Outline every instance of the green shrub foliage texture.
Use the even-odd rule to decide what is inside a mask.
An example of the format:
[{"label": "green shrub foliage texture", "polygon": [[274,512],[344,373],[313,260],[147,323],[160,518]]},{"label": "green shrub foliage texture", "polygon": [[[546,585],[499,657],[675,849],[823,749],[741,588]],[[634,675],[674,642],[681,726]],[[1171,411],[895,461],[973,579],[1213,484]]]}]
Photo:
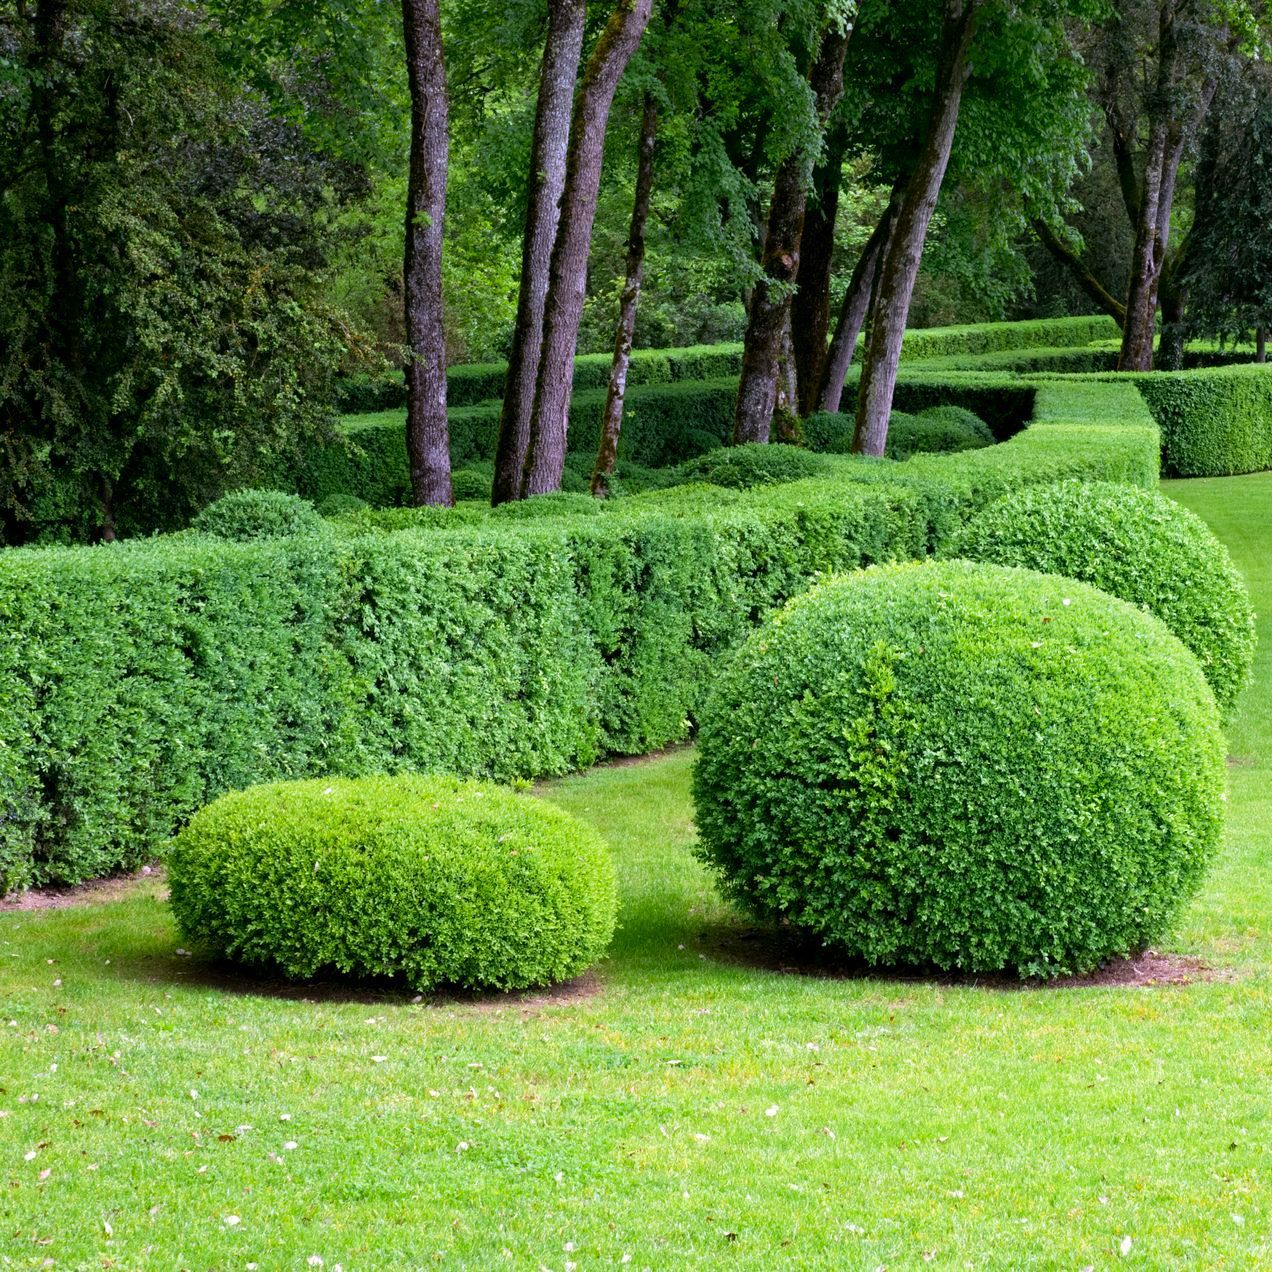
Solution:
[{"label": "green shrub foliage texture", "polygon": [[1193,657],[1155,617],[1084,584],[1028,571],[957,561],[879,567],[827,583],[796,599],[749,639],[719,676],[704,712],[694,784],[702,858],[715,868],[727,893],[766,919],[781,920],[869,963],[1047,977],[1090,969],[1159,937],[1199,884],[1220,835],[1225,755],[1214,698]]},{"label": "green shrub foliage texture", "polygon": [[1069,481],[1020,491],[997,502],[971,520],[954,548],[956,555],[1076,578],[1153,612],[1197,657],[1223,711],[1231,711],[1251,671],[1255,645],[1255,623],[1249,593],[1225,548],[1197,516],[1157,492],[1108,483]]},{"label": "green shrub foliage texture", "polygon": [[400,977],[415,990],[428,991],[443,986],[514,989],[550,984],[580,974],[602,956],[615,929],[616,899],[614,874],[607,848],[592,829],[550,804],[491,785],[445,777],[398,776],[275,783],[225,795],[197,813],[173,843],[169,864],[171,903],[183,939],[238,962],[299,980],[334,972],[361,978]]}]

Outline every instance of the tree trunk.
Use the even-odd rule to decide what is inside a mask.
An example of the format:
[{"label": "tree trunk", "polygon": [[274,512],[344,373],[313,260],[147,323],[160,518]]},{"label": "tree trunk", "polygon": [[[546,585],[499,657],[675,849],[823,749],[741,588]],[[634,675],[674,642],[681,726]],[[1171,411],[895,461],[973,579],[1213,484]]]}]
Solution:
[{"label": "tree trunk", "polygon": [[837,324],[824,364],[815,404],[816,412],[835,413],[839,411],[845,381],[872,298],[880,261],[893,225],[903,185],[898,182],[880,221],[862,249],[843,299]]},{"label": "tree trunk", "polygon": [[811,194],[807,202],[800,247],[797,289],[791,303],[791,330],[799,416],[807,416],[815,409],[827,356],[827,346],[830,333],[830,294],[835,232],[843,165],[848,141],[847,128],[838,120],[830,129],[825,156],[813,171]]},{"label": "tree trunk", "polygon": [[1260,327],[1256,330],[1256,353],[1255,362],[1261,364],[1266,363],[1267,359],[1267,332],[1266,328]]},{"label": "tree trunk", "polygon": [[[1155,100],[1158,113],[1151,126],[1134,222],[1135,238],[1126,306],[1126,317],[1118,366],[1123,371],[1152,370],[1155,320],[1169,239],[1172,208],[1178,173],[1191,127],[1201,123],[1217,91],[1217,78],[1204,81],[1190,119],[1170,115],[1169,109],[1180,93],[1176,72],[1179,55],[1177,17],[1172,6],[1162,6]],[[1119,167],[1128,166],[1119,158]]]},{"label": "tree trunk", "polygon": [[492,500],[493,505],[518,498],[526,459],[542,343],[544,306],[565,178],[571,112],[586,20],[586,0],[550,0],[531,153],[518,304],[500,422]]},{"label": "tree trunk", "polygon": [[1126,306],[1108,291],[1080,257],[1052,229],[1042,218],[1033,218],[1030,223],[1041,243],[1056,259],[1068,269],[1077,283],[1090,299],[1102,310],[1108,314],[1123,328],[1126,320]]},{"label": "tree trunk", "polygon": [[645,96],[638,150],[638,164],[627,248],[625,284],[621,295],[613,358],[595,465],[591,480],[591,494],[602,498],[607,492],[607,482],[614,469],[623,416],[626,385],[641,289],[643,284],[646,231],[653,181],[653,163],[658,120],[657,99],[648,91]]},{"label": "tree trunk", "polygon": [[522,497],[559,490],[565,460],[574,358],[586,284],[587,266],[600,182],[608,118],[617,86],[643,35],[651,13],[652,0],[619,0],[588,62],[574,108],[560,217],[551,261],[549,287],[545,303],[544,332],[527,457],[521,489]]},{"label": "tree trunk", "polygon": [[406,224],[404,310],[407,344],[407,443],[413,499],[416,505],[449,505],[453,503],[446,404],[446,367],[442,298],[442,254],[448,156],[448,117],[439,0],[403,0],[404,31],[412,117]]},{"label": "tree trunk", "polygon": [[875,456],[884,455],[904,330],[928,230],[938,200],[955,135],[968,68],[967,56],[984,0],[945,0],[942,46],[934,106],[928,130],[900,206],[880,266],[858,399],[853,451]]},{"label": "tree trunk", "polygon": [[[782,332],[789,313],[793,285],[799,271],[801,242],[812,163],[806,151],[798,151],[783,162],[777,171],[770,205],[761,264],[762,273],[751,298],[732,438],[735,444],[768,441],[775,404]],[[844,61],[851,28],[841,32],[832,27],[825,35],[810,74],[820,120],[824,125],[842,94]]]},{"label": "tree trunk", "polygon": [[1158,233],[1159,213],[1165,193],[1167,142],[1165,124],[1156,124],[1153,129],[1146,157],[1140,207],[1136,224],[1122,344],[1117,369],[1125,371],[1147,371],[1152,369],[1156,317],[1161,268],[1166,245]]},{"label": "tree trunk", "polygon": [[1187,284],[1177,284],[1178,274],[1174,271],[1163,271],[1160,289],[1162,324],[1155,365],[1158,369],[1174,371],[1182,369],[1187,335],[1186,318],[1190,292]]}]

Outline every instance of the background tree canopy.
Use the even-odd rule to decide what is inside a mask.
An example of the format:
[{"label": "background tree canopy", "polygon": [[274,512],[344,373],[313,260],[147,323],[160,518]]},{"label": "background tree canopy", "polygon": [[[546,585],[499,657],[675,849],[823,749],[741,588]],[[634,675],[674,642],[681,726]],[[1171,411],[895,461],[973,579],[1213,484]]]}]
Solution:
[{"label": "background tree canopy", "polygon": [[[617,349],[747,339],[741,403],[761,372],[746,436],[768,437],[770,417],[836,407],[844,368],[863,329],[866,384],[887,368],[886,312],[913,326],[1107,310],[1126,326],[1123,365],[1147,366],[1160,309],[1166,328],[1158,363],[1176,365],[1188,338],[1253,338],[1268,326],[1268,270],[1260,249],[1268,206],[1266,10],[1253,0],[904,0],[658,0],[631,30],[610,108],[586,118],[603,163],[594,196],[573,188],[560,202],[584,252],[581,308],[555,340],[560,349],[599,353],[615,345],[621,297],[626,297]],[[0,0],[0,531],[5,541],[100,539],[176,526],[227,488],[271,482],[301,446],[332,431],[350,374],[396,375],[426,354],[404,325],[404,232],[413,126],[406,51],[414,6],[368,5],[351,0]],[[443,205],[438,205],[441,353],[451,363],[521,357],[512,339],[525,280],[561,269],[538,323],[563,299],[568,262],[524,257],[527,204],[541,155],[532,155],[549,10],[548,0],[432,0],[449,116]],[[614,23],[641,6],[575,0],[583,26],[575,74],[579,107]],[[817,62],[831,39],[842,45],[842,88],[819,99]],[[650,156],[644,208],[634,213],[643,146]],[[559,413],[559,404],[526,401],[524,413]],[[432,403],[433,429],[446,431],[445,403]],[[521,378],[533,386],[548,373],[535,362]],[[757,326],[757,295],[772,312]],[[780,191],[790,214],[775,222]]]}]

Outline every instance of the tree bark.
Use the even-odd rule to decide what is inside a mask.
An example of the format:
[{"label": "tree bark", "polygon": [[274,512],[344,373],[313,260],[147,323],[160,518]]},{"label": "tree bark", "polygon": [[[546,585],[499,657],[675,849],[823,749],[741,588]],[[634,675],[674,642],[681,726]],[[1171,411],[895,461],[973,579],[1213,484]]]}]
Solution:
[{"label": "tree bark", "polygon": [[565,460],[574,358],[586,284],[587,266],[600,182],[608,118],[617,86],[643,35],[651,14],[652,0],[619,0],[588,62],[574,108],[559,223],[551,261],[538,380],[521,491],[522,497],[559,490]]},{"label": "tree bark", "polygon": [[864,246],[855,267],[842,303],[838,320],[824,364],[815,404],[816,412],[837,413],[840,408],[844,384],[871,301],[881,259],[894,222],[903,184],[898,182],[880,221]]},{"label": "tree bark", "polygon": [[625,284],[621,295],[613,356],[595,466],[591,479],[591,494],[602,498],[607,492],[607,483],[614,469],[623,417],[626,385],[640,295],[643,283],[647,223],[653,183],[653,164],[658,121],[658,104],[652,93],[646,92],[638,148],[638,161],[632,212],[627,243]]},{"label": "tree bark", "polygon": [[[800,269],[800,251],[812,166],[811,157],[801,150],[785,160],[777,170],[767,223],[760,277],[751,298],[735,414],[733,443],[768,442],[775,405],[782,335],[790,308],[793,285]],[[823,127],[843,92],[843,67],[851,28],[841,32],[833,27],[826,32],[809,76]]]},{"label": "tree bark", "polygon": [[1126,315],[1118,368],[1127,371],[1152,370],[1156,312],[1169,239],[1171,214],[1178,173],[1190,128],[1205,118],[1219,83],[1213,76],[1204,80],[1190,120],[1169,113],[1169,105],[1178,97],[1177,66],[1180,57],[1175,6],[1163,5],[1161,13],[1155,100],[1157,113],[1151,123],[1139,196],[1133,220],[1135,238],[1126,306]]},{"label": "tree bark", "polygon": [[1261,364],[1266,363],[1267,359],[1267,347],[1268,341],[1266,328],[1261,327],[1256,330],[1256,353],[1255,362]]},{"label": "tree bark", "polygon": [[495,505],[518,498],[527,453],[542,344],[544,305],[565,177],[571,113],[586,20],[586,0],[550,0],[531,152],[527,206],[517,310],[500,422],[492,500]]},{"label": "tree bark", "polygon": [[1078,284],[1090,299],[1102,310],[1108,314],[1122,327],[1126,320],[1126,306],[1108,291],[1076,252],[1065,243],[1043,219],[1034,217],[1030,223],[1041,243],[1055,258],[1069,270]]},{"label": "tree bark", "polygon": [[1189,295],[1188,285],[1177,286],[1173,279],[1163,276],[1160,288],[1162,323],[1155,366],[1159,369],[1172,371],[1182,369],[1187,335],[1186,318]]},{"label": "tree bark", "polygon": [[968,68],[967,57],[984,0],[945,0],[941,55],[938,71],[936,98],[930,124],[900,206],[880,266],[858,401],[853,451],[875,456],[884,455],[904,330],[928,230],[946,172],[956,130]]},{"label": "tree bark", "polygon": [[442,254],[448,156],[448,113],[439,0],[403,0],[403,21],[412,116],[406,223],[404,312],[407,342],[407,443],[413,499],[416,505],[448,505],[453,504],[446,405],[446,367],[442,296]]},{"label": "tree bark", "polygon": [[827,357],[830,331],[830,297],[835,229],[844,161],[848,139],[846,126],[839,119],[830,129],[825,155],[815,168],[801,236],[797,288],[791,303],[791,330],[799,415],[806,416],[814,410]]}]

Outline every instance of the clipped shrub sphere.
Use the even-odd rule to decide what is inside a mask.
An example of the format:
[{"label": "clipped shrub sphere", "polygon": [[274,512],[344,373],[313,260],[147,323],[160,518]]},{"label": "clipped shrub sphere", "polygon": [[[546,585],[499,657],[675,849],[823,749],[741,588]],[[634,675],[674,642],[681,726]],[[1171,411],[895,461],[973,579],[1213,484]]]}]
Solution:
[{"label": "clipped shrub sphere", "polygon": [[703,712],[694,786],[702,858],[717,871],[726,892],[765,919],[781,920],[870,963],[1043,977],[1082,971],[1138,950],[1163,933],[1198,884],[1221,836],[1224,753],[1214,699],[1193,658],[1156,618],[1074,580],[991,565],[958,561],[878,567],[825,584],[791,602],[745,644],[722,672]]},{"label": "clipped shrub sphere", "polygon": [[905,460],[916,454],[950,453],[982,448],[992,444],[994,439],[986,424],[971,412],[958,407],[947,406],[932,408],[920,415],[910,415],[894,411],[890,418],[886,454],[895,460]]},{"label": "clipped shrub sphere", "polygon": [[828,470],[828,461],[804,448],[778,443],[748,443],[740,445],[720,447],[680,464],[675,471],[675,482],[681,483],[707,482],[714,485],[739,489],[789,482],[825,475]]},{"label": "clipped shrub sphere", "polygon": [[1027,489],[996,502],[968,523],[953,552],[966,558],[1019,566],[1078,579],[1151,611],[1196,655],[1223,711],[1230,712],[1250,674],[1255,646],[1255,622],[1248,592],[1227,551],[1197,516],[1157,492],[1117,484],[1070,481]]},{"label": "clipped shrub sphere", "polygon": [[615,929],[616,899],[613,867],[605,845],[592,829],[543,801],[488,784],[444,777],[399,776],[283,782],[227,794],[198,812],[173,842],[168,863],[172,907],[182,939],[241,963],[299,979],[335,972],[357,977],[400,977],[421,992],[445,985],[506,989],[546,985],[578,974],[601,958]]},{"label": "clipped shrub sphere", "polygon": [[295,495],[276,490],[246,489],[229,493],[202,510],[191,523],[191,529],[225,539],[243,541],[305,534],[322,533],[324,521],[310,502]]}]

